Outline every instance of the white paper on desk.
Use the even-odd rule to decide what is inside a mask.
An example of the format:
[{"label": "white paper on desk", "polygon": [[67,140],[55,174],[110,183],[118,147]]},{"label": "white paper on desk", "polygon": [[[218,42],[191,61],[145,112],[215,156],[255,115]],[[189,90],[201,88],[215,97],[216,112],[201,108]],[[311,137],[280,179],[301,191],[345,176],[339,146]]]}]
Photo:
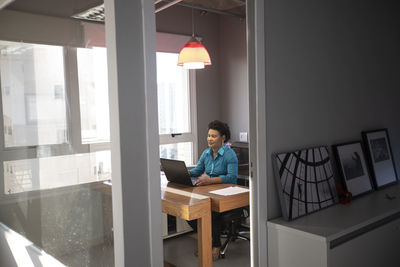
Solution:
[{"label": "white paper on desk", "polygon": [[211,191],[208,192],[210,193],[227,196],[228,195],[233,195],[241,193],[249,192],[249,189],[240,187],[229,187],[225,188]]}]

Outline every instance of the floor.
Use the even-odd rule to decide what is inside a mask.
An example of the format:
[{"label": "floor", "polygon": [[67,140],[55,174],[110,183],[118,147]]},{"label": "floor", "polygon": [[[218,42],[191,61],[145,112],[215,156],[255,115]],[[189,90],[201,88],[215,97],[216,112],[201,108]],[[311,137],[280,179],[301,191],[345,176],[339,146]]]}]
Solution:
[{"label": "floor", "polygon": [[[198,266],[198,258],[193,254],[197,248],[197,234],[192,232],[186,234],[164,240],[164,260],[169,263],[171,267],[185,267]],[[107,267],[114,266],[114,262],[113,245],[104,245],[94,246],[87,251],[83,250],[77,252],[72,255],[65,255],[57,259],[68,266],[75,267],[87,266],[88,267]],[[250,266],[250,242],[239,239],[229,244],[225,254],[225,258],[213,262],[213,267],[243,267]],[[221,237],[221,242],[225,242],[225,239]]]},{"label": "floor", "polygon": [[[198,266],[198,258],[193,254],[197,248],[197,234],[193,233],[189,233],[184,235],[164,240],[164,260],[178,267],[185,267]],[[238,239],[234,242],[230,243],[226,251],[224,259],[220,259],[212,263],[214,267],[233,267],[237,266],[243,267],[250,266],[250,242],[243,240]],[[222,238],[221,241],[223,242],[226,240]]]},{"label": "floor", "polygon": [[74,253],[56,257],[58,260],[67,266],[72,267],[107,267],[114,266],[114,249],[113,245],[101,244],[103,245],[94,246],[87,250],[81,250]]}]

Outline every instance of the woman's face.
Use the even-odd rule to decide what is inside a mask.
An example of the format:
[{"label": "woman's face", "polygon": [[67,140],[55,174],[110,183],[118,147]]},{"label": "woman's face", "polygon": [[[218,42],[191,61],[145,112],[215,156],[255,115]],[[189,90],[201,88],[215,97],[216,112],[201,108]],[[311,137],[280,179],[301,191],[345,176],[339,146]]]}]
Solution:
[{"label": "woman's face", "polygon": [[219,149],[223,144],[225,140],[225,135],[221,136],[220,132],[216,130],[210,129],[209,129],[207,138],[208,146],[213,149]]}]

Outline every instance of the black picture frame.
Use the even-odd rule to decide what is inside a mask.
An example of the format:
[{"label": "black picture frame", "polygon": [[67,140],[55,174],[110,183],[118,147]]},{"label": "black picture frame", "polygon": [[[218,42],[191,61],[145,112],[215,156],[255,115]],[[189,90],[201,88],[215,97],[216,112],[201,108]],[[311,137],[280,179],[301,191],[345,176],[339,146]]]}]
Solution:
[{"label": "black picture frame", "polygon": [[371,177],[367,161],[363,147],[362,143],[359,141],[352,142],[344,143],[340,144],[336,144],[332,146],[333,153],[336,160],[337,166],[341,176],[341,180],[344,187],[354,197],[368,193],[374,190],[374,186]]},{"label": "black picture frame", "polygon": [[398,178],[397,177],[396,169],[394,164],[393,157],[388,131],[387,128],[370,131],[363,131],[362,136],[365,146],[367,152],[367,156],[369,163],[371,175],[373,179],[376,190],[377,189],[397,183]]}]

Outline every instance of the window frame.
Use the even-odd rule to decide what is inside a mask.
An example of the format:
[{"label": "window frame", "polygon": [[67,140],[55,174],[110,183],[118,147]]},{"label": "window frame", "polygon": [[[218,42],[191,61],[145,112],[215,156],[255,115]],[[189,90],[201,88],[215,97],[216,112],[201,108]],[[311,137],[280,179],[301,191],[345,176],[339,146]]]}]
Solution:
[{"label": "window frame", "polygon": [[[4,131],[4,125],[3,102],[3,95],[1,90],[2,86],[1,87],[2,82],[0,76],[0,115],[0,128],[2,135],[0,138],[0,145],[2,156],[3,161],[10,160],[15,160],[15,156],[9,154],[13,151],[26,151],[26,155],[31,155],[33,150],[38,150],[44,147],[52,147],[57,151],[61,151],[68,150],[68,148],[71,144],[71,133],[69,129],[71,120],[69,109],[69,98],[68,100],[69,83],[67,75],[67,55],[66,46],[51,44],[43,44],[45,45],[62,47],[63,54],[64,74],[64,79],[65,93],[64,98],[66,110],[66,126],[67,142],[63,143],[54,144],[34,145],[27,145],[6,147],[5,143],[6,143]],[[35,156],[29,156],[25,158],[21,158],[21,152],[18,153],[18,159],[24,159],[35,158]],[[43,45],[42,43],[30,42],[26,42],[24,43],[38,45]],[[27,124],[30,125],[37,120],[31,120],[27,119]],[[32,96],[32,94],[27,94],[29,95],[24,95],[24,102],[26,103],[28,96]],[[1,41],[10,42],[16,42],[5,39],[1,39]],[[25,111],[25,115],[28,116],[27,111]],[[10,156],[13,159],[9,159]]]},{"label": "window frame", "polygon": [[[85,144],[82,143],[81,132],[81,120],[79,94],[78,68],[77,63],[77,47],[73,47],[64,45],[50,44],[45,45],[60,46],[63,48],[65,92],[64,100],[66,109],[67,143],[26,146],[6,147],[5,142],[3,106],[3,96],[1,91],[0,96],[0,130],[3,134],[0,137],[0,157],[3,162],[18,160],[23,160],[47,157],[71,155],[76,154],[88,153],[107,150],[111,150],[111,142],[104,142]],[[34,199],[40,197],[45,192],[51,194],[51,192],[42,189],[17,193],[9,195],[5,195],[4,190],[4,181],[0,185],[0,201],[5,197],[8,202],[23,196],[29,199]],[[4,166],[0,163],[0,172],[4,174]],[[66,190],[69,188],[57,187],[56,190]],[[29,41],[28,44],[43,44]],[[5,39],[0,39],[3,41],[10,41]],[[1,88],[1,78],[0,80],[0,90]]]},{"label": "window frame", "polygon": [[[197,114],[196,91],[196,74],[195,70],[188,70],[189,82],[189,105],[190,115],[189,119],[190,127],[190,131],[186,133],[174,133],[180,135],[166,134],[159,134],[159,145],[178,144],[176,143],[192,142],[192,155],[193,163],[198,161],[198,153],[197,130]],[[168,53],[174,53],[173,51]]]},{"label": "window frame", "polygon": [[69,98],[67,105],[67,112],[69,116],[69,121],[68,127],[70,138],[70,142],[76,153],[94,152],[99,151],[106,150],[110,150],[111,146],[110,141],[107,142],[89,143],[84,144],[82,141],[81,117],[80,102],[79,81],[78,70],[77,47],[65,47],[66,51],[65,60],[66,64],[65,69],[69,76],[65,78],[70,84],[66,85],[67,89],[66,93]]},{"label": "window frame", "polygon": [[[78,54],[77,52],[78,48],[82,48],[80,47],[75,47],[73,48],[75,56],[74,57],[76,60],[75,64],[76,68],[77,88],[78,88],[77,93],[78,91],[78,98],[77,102],[79,107],[74,106],[76,110],[79,110],[79,115],[78,113],[79,119],[79,139],[80,145],[84,145],[82,146],[88,145],[90,149],[90,151],[99,151],[107,149],[111,149],[110,142],[110,141],[106,142],[108,141],[95,142],[97,141],[83,143],[82,134],[81,114],[80,107],[80,100],[81,100],[80,96],[79,77],[78,58]],[[95,47],[104,47],[100,45],[99,45]],[[108,101],[109,99],[109,93],[108,95]],[[111,139],[111,136],[108,137]]]},{"label": "window frame", "polygon": [[[53,155],[56,156],[79,153],[92,152],[106,150],[110,149],[110,142],[101,142],[82,144],[81,131],[80,102],[79,95],[78,67],[77,64],[77,47],[61,46],[63,49],[64,69],[65,93],[64,99],[66,108],[66,116],[68,141],[66,143],[25,146],[5,147],[4,123],[4,119],[2,115],[0,119],[2,134],[0,142],[0,147],[2,148],[2,152],[7,154],[13,151],[23,150],[27,150],[27,158],[18,156],[18,159],[23,159],[36,158],[28,155],[30,149],[39,150],[44,147],[50,147],[59,152]],[[3,96],[1,92],[0,97],[0,111],[3,116]],[[33,42],[29,42],[29,44],[38,44]],[[11,160],[16,160],[11,155]],[[58,45],[48,44],[54,46],[60,46]]]}]

